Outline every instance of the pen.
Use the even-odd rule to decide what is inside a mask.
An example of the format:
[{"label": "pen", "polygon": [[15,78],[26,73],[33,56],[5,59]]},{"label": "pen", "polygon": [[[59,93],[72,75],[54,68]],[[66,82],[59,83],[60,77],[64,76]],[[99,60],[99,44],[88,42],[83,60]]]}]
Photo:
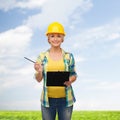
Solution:
[{"label": "pen", "polygon": [[36,62],[26,57],[23,57],[26,59],[34,63]]},{"label": "pen", "polygon": [[[36,62],[26,57],[23,57],[26,59],[30,61],[31,62],[36,63]],[[43,65],[43,64],[44,63],[40,64]]]}]

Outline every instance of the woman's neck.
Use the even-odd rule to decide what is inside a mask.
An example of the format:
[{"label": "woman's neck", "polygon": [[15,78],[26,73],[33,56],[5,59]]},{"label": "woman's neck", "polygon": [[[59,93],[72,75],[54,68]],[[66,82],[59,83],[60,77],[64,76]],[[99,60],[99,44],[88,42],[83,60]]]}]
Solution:
[{"label": "woman's neck", "polygon": [[62,49],[60,48],[50,48],[50,54],[49,52],[50,57],[54,60],[60,60],[62,57]]},{"label": "woman's neck", "polygon": [[59,47],[60,48],[51,47],[50,49],[50,53],[54,53],[57,54],[62,53],[62,49]]}]

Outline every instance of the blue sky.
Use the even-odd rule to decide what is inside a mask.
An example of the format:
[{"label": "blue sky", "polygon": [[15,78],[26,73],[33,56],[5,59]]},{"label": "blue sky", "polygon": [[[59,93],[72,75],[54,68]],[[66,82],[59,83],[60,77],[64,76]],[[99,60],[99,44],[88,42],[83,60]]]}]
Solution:
[{"label": "blue sky", "polygon": [[50,47],[47,41],[45,34],[48,25],[52,22],[57,21],[63,24],[65,28],[66,34],[65,40],[61,47],[65,50],[73,53],[76,61],[76,68],[78,75],[77,81],[73,85],[74,90],[75,94],[77,100],[74,107],[75,110],[119,110],[120,108],[120,52],[120,13],[119,15],[120,7],[120,0],[79,0],[75,1],[71,0],[62,0],[58,1],[54,0],[6,0],[0,0],[0,67],[0,110],[40,110],[40,96],[42,88],[42,83],[37,83],[34,77],[34,72],[33,64],[25,60],[23,56],[27,56],[35,61],[40,52],[47,50]]}]

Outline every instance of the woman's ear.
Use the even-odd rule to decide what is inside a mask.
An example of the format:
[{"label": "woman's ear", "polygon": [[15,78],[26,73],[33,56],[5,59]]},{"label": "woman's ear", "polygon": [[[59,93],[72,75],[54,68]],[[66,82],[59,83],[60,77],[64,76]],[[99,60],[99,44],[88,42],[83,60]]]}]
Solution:
[{"label": "woman's ear", "polygon": [[48,42],[50,45],[50,41],[48,37]]}]

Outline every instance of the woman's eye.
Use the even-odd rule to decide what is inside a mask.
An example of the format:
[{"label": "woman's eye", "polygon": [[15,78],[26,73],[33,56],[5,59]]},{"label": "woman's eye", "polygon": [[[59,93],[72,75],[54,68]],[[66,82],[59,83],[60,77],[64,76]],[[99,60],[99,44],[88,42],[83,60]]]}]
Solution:
[{"label": "woman's eye", "polygon": [[59,34],[57,37],[61,38],[61,36]]},{"label": "woman's eye", "polygon": [[49,36],[52,37],[54,37],[54,35]]}]

